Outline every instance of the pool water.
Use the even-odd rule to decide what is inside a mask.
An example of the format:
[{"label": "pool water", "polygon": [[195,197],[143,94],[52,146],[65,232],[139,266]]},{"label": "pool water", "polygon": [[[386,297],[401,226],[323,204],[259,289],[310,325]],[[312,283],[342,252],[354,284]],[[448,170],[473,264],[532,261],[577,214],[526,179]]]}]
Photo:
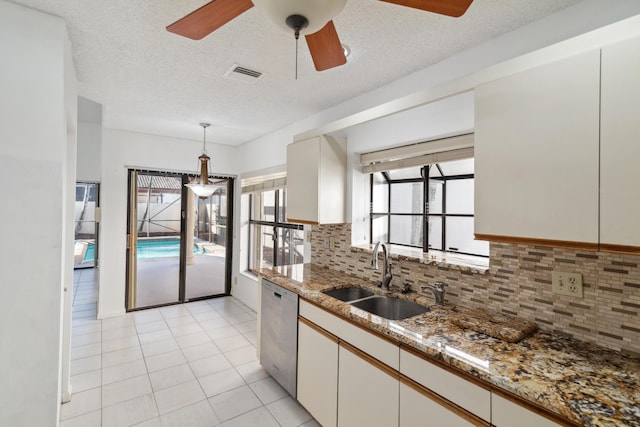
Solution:
[{"label": "pool water", "polygon": [[[165,257],[178,257],[180,254],[180,239],[171,238],[169,239],[160,239],[138,240],[137,251],[137,259],[147,259]],[[94,259],[95,253],[95,245],[91,242],[87,248],[84,258],[84,261],[89,261]],[[204,253],[200,247],[194,244],[193,251],[194,254],[200,254]]]},{"label": "pool water", "polygon": [[93,261],[95,258],[95,244],[93,243],[89,243],[86,250],[83,260],[85,262],[89,261]]}]

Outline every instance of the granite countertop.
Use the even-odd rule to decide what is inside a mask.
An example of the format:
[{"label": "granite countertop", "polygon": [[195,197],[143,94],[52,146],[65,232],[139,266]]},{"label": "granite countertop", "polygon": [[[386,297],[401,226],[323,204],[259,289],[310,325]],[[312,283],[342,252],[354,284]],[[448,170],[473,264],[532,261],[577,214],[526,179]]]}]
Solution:
[{"label": "granite countertop", "polygon": [[334,270],[306,265],[296,265],[258,270],[258,274],[340,315],[485,381],[557,413],[574,422],[588,426],[640,426],[640,361],[612,350],[559,335],[539,331],[516,343],[511,343],[458,327],[449,321],[451,314],[457,310],[454,306],[436,307],[430,298],[413,293],[400,296],[431,307],[430,312],[400,321],[386,320],[321,293],[327,290],[348,286],[371,287],[375,284]]}]

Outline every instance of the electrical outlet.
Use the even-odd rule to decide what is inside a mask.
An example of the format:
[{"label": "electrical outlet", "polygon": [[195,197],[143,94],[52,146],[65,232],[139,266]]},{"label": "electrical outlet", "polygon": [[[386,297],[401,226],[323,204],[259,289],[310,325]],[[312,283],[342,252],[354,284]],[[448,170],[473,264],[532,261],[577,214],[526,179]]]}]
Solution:
[{"label": "electrical outlet", "polygon": [[335,237],[331,236],[330,238],[329,236],[329,245],[330,249],[334,249],[335,247]]},{"label": "electrical outlet", "polygon": [[583,290],[582,275],[578,273],[559,272],[555,271],[552,274],[552,292],[559,294],[583,298]]}]

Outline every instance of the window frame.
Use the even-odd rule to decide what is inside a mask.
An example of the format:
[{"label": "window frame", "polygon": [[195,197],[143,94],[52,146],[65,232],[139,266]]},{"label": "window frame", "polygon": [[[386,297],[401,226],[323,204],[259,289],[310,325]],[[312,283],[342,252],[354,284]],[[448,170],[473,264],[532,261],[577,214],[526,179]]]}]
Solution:
[{"label": "window frame", "polygon": [[[386,243],[395,245],[422,249],[423,253],[427,253],[431,250],[446,253],[475,256],[488,258],[489,255],[452,250],[447,248],[447,218],[474,218],[475,214],[448,213],[446,204],[447,192],[447,182],[457,180],[475,179],[475,173],[467,174],[445,175],[438,163],[425,165],[420,168],[421,177],[417,178],[391,179],[386,171],[369,173],[369,208],[369,228],[370,244],[373,244],[373,223],[374,219],[386,216],[387,220]],[[422,183],[423,205],[421,213],[391,213],[392,188],[394,184],[401,184],[404,183]],[[422,218],[422,245],[418,246],[393,242],[391,234],[391,224],[393,216],[397,217],[406,216]],[[373,210],[374,204],[374,173],[380,173],[386,182],[388,198],[387,203],[387,212],[377,212]],[[429,209],[429,184],[431,180],[442,182],[442,197],[441,201],[442,213],[432,213]],[[429,248],[429,220],[431,216],[441,218],[440,249]],[[437,168],[441,176],[429,177],[432,166]]]},{"label": "window frame", "polygon": [[[280,217],[286,217],[280,214],[280,196],[286,203],[286,188],[278,188],[265,191],[252,193],[249,194],[249,213],[248,222],[249,226],[247,235],[248,239],[247,264],[250,269],[257,267],[252,264],[252,256],[256,251],[252,244],[253,240],[257,242],[262,242],[261,236],[254,236],[253,229],[253,225],[272,227],[273,254],[274,253],[272,265],[274,267],[282,265],[290,265],[278,263],[279,257],[279,233],[281,229],[300,230],[304,230],[303,225],[299,224],[291,223],[284,221],[279,221]],[[262,193],[274,190],[274,206],[273,221],[269,221],[253,219],[255,198],[258,197],[262,198]],[[282,205],[286,210],[286,204],[284,203]],[[262,264],[262,259],[259,263]]]}]

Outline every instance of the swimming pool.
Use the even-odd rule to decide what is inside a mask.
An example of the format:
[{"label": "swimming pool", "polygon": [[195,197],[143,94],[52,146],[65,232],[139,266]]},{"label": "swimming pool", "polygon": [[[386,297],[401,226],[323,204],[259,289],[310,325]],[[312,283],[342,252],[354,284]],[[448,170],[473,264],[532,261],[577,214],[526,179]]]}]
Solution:
[{"label": "swimming pool", "polygon": [[[176,257],[180,255],[180,238],[167,238],[165,239],[158,239],[138,240],[137,251],[137,255],[138,259],[147,259],[165,257]],[[95,245],[91,242],[88,246],[84,257],[84,261],[89,261],[94,259],[95,253]],[[193,251],[194,254],[200,254],[204,253],[201,247],[194,244]]]}]

